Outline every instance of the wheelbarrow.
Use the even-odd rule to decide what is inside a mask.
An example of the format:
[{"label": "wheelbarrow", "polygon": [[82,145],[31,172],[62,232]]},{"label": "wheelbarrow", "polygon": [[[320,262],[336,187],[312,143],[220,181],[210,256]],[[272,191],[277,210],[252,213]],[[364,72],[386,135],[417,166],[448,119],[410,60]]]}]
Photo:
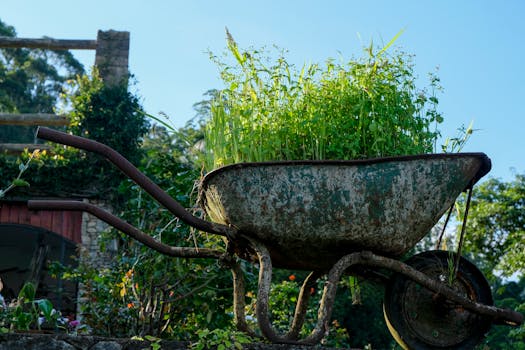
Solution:
[{"label": "wheelbarrow", "polygon": [[[39,138],[100,154],[105,157],[183,222],[199,230],[223,236],[227,242],[225,251],[212,249],[168,246],[158,241],[115,216],[93,205],[77,201],[31,200],[27,205],[34,210],[80,210],[88,212],[160,253],[175,257],[218,259],[232,269],[234,290],[234,321],[240,330],[256,335],[245,318],[244,281],[240,259],[258,264],[259,272],[256,312],[257,323],[263,336],[274,343],[315,344],[327,334],[338,282],[344,274],[373,278],[385,284],[384,312],[387,326],[398,343],[405,349],[472,349],[495,322],[519,327],[523,321],[523,314],[493,306],[491,290],[483,274],[471,263],[460,255],[472,187],[491,169],[490,159],[482,153],[435,154],[348,161],[293,161],[233,164],[207,173],[200,183],[198,204],[204,209],[211,221],[194,216],[114,150],[103,144],[84,138],[41,127],[36,133]],[[287,333],[280,333],[272,325],[268,303],[273,267],[311,271],[300,289],[293,320]],[[455,202],[456,198],[465,190],[468,196],[459,246],[456,253],[437,250],[420,253],[404,261],[400,259],[423,238]],[[317,322],[311,334],[301,339],[299,335],[305,319],[310,290],[323,275],[326,280],[318,312]]]}]

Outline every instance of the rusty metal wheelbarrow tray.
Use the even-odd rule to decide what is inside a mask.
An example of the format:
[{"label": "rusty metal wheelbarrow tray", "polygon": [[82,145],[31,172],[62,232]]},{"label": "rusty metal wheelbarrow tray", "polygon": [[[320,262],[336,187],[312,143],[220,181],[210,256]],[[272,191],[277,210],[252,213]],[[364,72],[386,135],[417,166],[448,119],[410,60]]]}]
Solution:
[{"label": "rusty metal wheelbarrow tray", "polygon": [[263,242],[271,254],[274,266],[315,270],[330,268],[341,256],[354,252],[365,250],[392,257],[399,257],[408,251],[427,234],[462,191],[471,186],[491,169],[490,159],[484,153],[462,153],[458,154],[436,154],[349,161],[302,161],[235,164],[217,169],[206,175],[201,184],[199,202],[214,222],[235,227],[240,233]]}]

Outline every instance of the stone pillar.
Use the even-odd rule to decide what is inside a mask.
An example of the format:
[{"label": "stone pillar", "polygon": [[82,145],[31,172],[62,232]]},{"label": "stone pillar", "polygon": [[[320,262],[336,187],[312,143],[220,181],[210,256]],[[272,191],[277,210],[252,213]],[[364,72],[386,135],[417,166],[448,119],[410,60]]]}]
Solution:
[{"label": "stone pillar", "polygon": [[[109,268],[111,261],[117,252],[118,246],[116,238],[106,245],[106,250],[102,252],[100,249],[99,240],[100,234],[109,229],[109,225],[90,214],[84,212],[82,218],[81,243],[79,247],[79,253],[80,263],[88,265],[101,270],[105,268]],[[81,304],[90,302],[85,297],[85,286],[80,282],[78,286],[77,309],[77,318],[82,320]],[[107,202],[100,200],[89,199],[84,199],[85,202],[95,205],[110,212],[112,211]]]},{"label": "stone pillar", "polygon": [[[81,259],[83,259],[91,265],[95,267],[103,267],[108,266],[111,260],[117,251],[117,242],[114,240],[106,246],[106,251],[100,252],[99,239],[100,234],[109,229],[109,225],[90,214],[84,212],[82,219],[82,230]],[[104,200],[84,199],[84,201],[111,212],[113,211]]]},{"label": "stone pillar", "polygon": [[98,31],[97,40],[97,45],[95,63],[99,71],[101,77],[107,86],[113,86],[121,84],[127,85],[129,73],[128,68],[130,33],[128,32],[110,30],[108,31]]}]

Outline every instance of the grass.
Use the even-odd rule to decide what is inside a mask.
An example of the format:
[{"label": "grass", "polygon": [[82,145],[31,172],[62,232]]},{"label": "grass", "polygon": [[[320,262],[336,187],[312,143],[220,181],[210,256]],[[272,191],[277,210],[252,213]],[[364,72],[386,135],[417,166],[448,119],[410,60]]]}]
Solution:
[{"label": "grass", "polygon": [[309,63],[298,70],[286,60],[284,51],[278,50],[274,58],[264,50],[241,50],[228,32],[228,53],[221,58],[210,55],[220,70],[222,80],[225,86],[213,100],[211,106],[211,117],[206,128],[206,155],[205,166],[208,171],[230,163],[280,160],[317,159],[353,159],[397,155],[428,153],[433,151],[439,134],[437,127],[443,120],[437,109],[438,101],[435,93],[440,90],[439,80],[435,75],[431,75],[429,86],[423,89],[416,88],[416,77],[413,69],[412,56],[399,51],[388,52],[399,34],[384,47],[376,49],[371,45],[365,49],[362,57],[343,62],[328,59],[323,65]]}]

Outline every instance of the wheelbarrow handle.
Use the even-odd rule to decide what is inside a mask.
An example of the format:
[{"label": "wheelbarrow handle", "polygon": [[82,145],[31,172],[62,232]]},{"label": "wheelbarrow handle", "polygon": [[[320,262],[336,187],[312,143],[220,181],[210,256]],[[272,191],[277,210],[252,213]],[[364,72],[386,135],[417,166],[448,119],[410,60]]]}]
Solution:
[{"label": "wheelbarrow handle", "polygon": [[29,200],[27,203],[29,210],[60,210],[83,211],[91,214],[115,228],[142,243],[148,247],[168,256],[187,258],[211,258],[218,259],[223,256],[223,252],[214,249],[185,247],[176,247],[165,244],[148,235],[125,221],[102,209],[94,205],[82,201],[68,200]]},{"label": "wheelbarrow handle", "polygon": [[38,127],[36,135],[39,138],[58,143],[98,154],[103,156],[116,166],[119,170],[132,180],[172,213],[185,223],[199,230],[215,234],[231,237],[235,236],[235,229],[225,225],[214,223],[198,218],[190,213],[179,203],[170,196],[157,185],[141,172],[130,162],[126,158],[110,147],[104,144],[92,140],[58,131],[44,127]]}]

